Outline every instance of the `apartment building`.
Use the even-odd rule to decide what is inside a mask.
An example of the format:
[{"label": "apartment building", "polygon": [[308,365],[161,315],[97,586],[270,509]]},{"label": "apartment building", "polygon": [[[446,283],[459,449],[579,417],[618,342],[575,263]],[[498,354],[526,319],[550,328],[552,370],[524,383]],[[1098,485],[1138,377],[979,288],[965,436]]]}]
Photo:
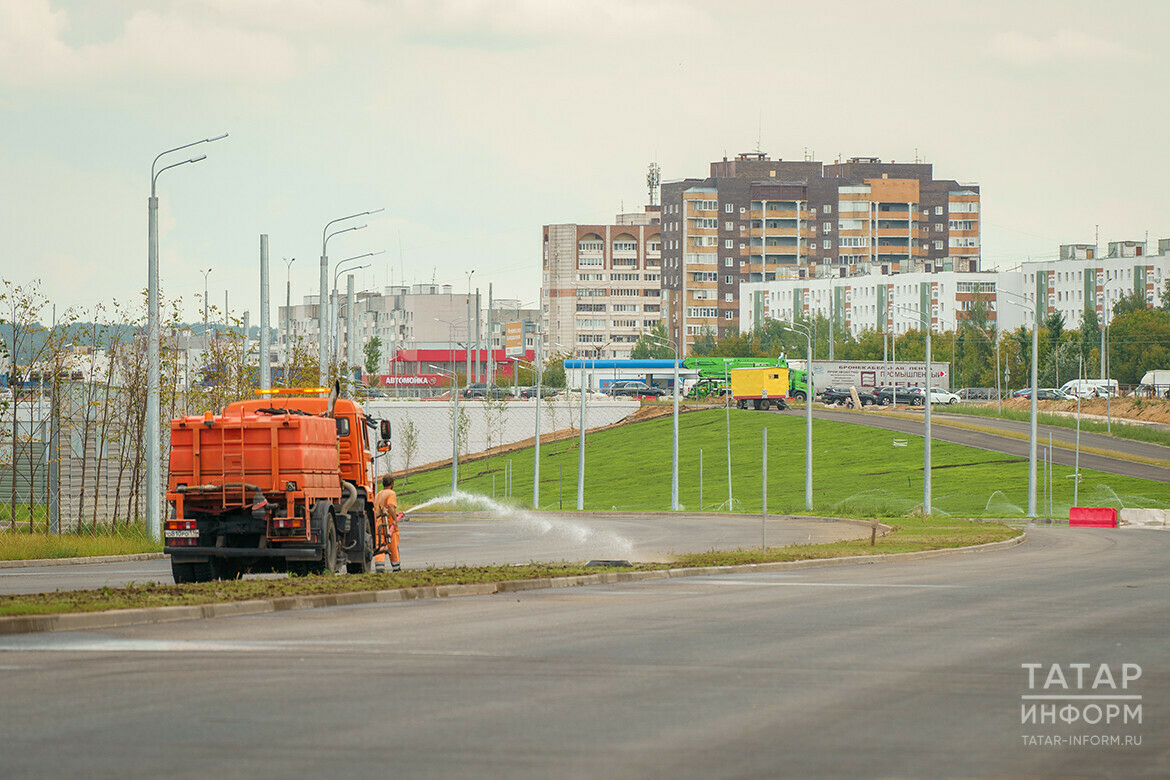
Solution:
[{"label": "apartment building", "polygon": [[933,178],[933,166],[927,163],[883,163],[880,159],[858,157],[828,165],[812,160],[797,161],[773,160],[759,151],[711,163],[709,177],[666,182],[662,186],[662,296],[669,335],[684,344],[684,353],[702,332],[721,337],[740,329],[741,284],[832,276],[847,277],[862,274],[973,272],[979,271],[979,187]]},{"label": "apartment building", "polygon": [[661,241],[658,206],[646,206],[643,212],[617,215],[613,224],[552,224],[543,226],[542,277],[542,319],[545,345],[548,351],[588,355],[593,357],[628,358],[640,336],[660,322],[662,314],[661,293]]},{"label": "apartment building", "polygon": [[939,271],[884,275],[871,266],[866,274],[844,277],[831,276],[806,279],[780,279],[768,282],[746,282],[741,287],[739,318],[747,331],[767,318],[791,322],[795,315],[810,317],[818,315],[828,318],[834,327],[857,336],[865,329],[898,334],[920,327],[920,316],[927,311],[935,331],[949,330],[966,319],[978,299],[989,306],[988,319],[1004,331],[1033,325],[1033,310],[1038,300],[1040,321],[1060,312],[1069,328],[1079,327],[1086,308],[1091,307],[1101,322],[1112,320],[1112,307],[1120,297],[1136,291],[1144,296],[1148,306],[1159,305],[1170,273],[1170,240],[1162,240],[1157,255],[1147,255],[1145,243],[1129,241],[1109,243],[1107,255],[1100,258],[1092,245],[1061,245],[1058,260],[1027,262],[1012,271],[980,272]]}]

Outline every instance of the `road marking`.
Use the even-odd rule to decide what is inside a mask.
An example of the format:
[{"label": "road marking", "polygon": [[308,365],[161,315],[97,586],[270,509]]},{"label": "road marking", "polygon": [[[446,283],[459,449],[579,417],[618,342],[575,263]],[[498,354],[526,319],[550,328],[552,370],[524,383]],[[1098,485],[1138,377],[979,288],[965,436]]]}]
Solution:
[{"label": "road marking", "polygon": [[859,588],[879,588],[930,589],[943,588],[941,589],[964,588],[968,586],[940,584],[888,584],[866,583],[814,582],[748,580],[709,579],[701,584],[710,585],[770,586],[834,587]]},{"label": "road marking", "polygon": [[[297,650],[308,651],[335,651],[340,647],[363,647],[380,650],[397,655],[426,656],[494,657],[500,654],[478,651],[435,650],[407,651],[396,649],[392,643],[380,640],[272,640],[262,641],[240,640],[174,640],[128,639],[98,636],[73,636],[62,634],[57,636],[11,637],[0,639],[0,652],[30,652],[35,651],[120,653],[127,652],[175,653],[208,652],[245,652],[250,653]],[[1,667],[15,669],[19,666]]]}]

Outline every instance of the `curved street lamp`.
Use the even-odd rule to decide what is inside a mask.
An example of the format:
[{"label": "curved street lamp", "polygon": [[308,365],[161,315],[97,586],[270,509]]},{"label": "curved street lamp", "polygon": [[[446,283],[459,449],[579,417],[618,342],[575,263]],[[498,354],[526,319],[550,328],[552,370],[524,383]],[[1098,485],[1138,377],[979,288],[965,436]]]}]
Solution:
[{"label": "curved street lamp", "polygon": [[805,335],[807,344],[806,359],[807,364],[805,401],[806,409],[806,417],[805,508],[811,511],[813,507],[812,490],[812,405],[815,394],[811,355],[813,346],[813,337],[811,329],[793,322],[781,324],[783,327],[796,333]]},{"label": "curved street lamp", "polygon": [[164,171],[186,164],[199,162],[207,158],[205,154],[155,169],[159,160],[167,154],[227,137],[225,133],[163,151],[156,156],[151,165],[150,194],[148,202],[148,380],[146,407],[147,424],[146,428],[147,444],[146,504],[147,528],[153,540],[161,539],[161,476],[160,365],[158,238],[158,202],[156,194],[157,179]]},{"label": "curved street lamp", "polygon": [[356,213],[327,222],[322,232],[322,249],[320,261],[319,332],[319,379],[322,385],[327,384],[328,357],[329,353],[327,321],[326,314],[328,289],[328,268],[327,245],[328,239],[341,233],[366,227],[365,225],[342,229],[330,234],[329,229],[332,225],[352,219],[380,212],[385,208]]}]

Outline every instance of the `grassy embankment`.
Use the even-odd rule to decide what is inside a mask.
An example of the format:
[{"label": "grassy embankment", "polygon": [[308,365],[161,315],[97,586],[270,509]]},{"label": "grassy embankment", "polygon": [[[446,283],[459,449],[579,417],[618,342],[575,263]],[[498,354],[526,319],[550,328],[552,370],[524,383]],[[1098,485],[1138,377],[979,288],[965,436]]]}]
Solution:
[{"label": "grassy embankment", "polygon": [[[707,410],[680,416],[680,501],[685,509],[707,511],[728,510],[728,426],[730,430],[733,511],[754,513],[762,510],[761,473],[762,429],[768,427],[768,511],[779,514],[804,514],[804,417],[734,410]],[[905,516],[922,508],[923,437],[824,420],[813,420],[814,514],[863,518]],[[584,509],[589,510],[665,510],[670,506],[671,422],[669,416],[587,435]],[[935,515],[956,517],[1023,518],[1028,488],[1027,459],[936,441],[932,445],[932,502]],[[494,476],[496,499],[531,507],[533,449],[528,449],[460,464],[459,490],[492,497]],[[1079,500],[1094,506],[1170,508],[1170,485],[1082,469]],[[577,439],[565,441],[541,444],[540,507],[543,511],[576,508]],[[450,492],[449,466],[399,480],[399,503],[407,507]],[[1072,467],[1053,467],[1054,516],[1066,516],[1073,499]],[[504,496],[504,471],[507,460],[513,477],[511,496]],[[700,451],[704,467],[700,481]]]}]

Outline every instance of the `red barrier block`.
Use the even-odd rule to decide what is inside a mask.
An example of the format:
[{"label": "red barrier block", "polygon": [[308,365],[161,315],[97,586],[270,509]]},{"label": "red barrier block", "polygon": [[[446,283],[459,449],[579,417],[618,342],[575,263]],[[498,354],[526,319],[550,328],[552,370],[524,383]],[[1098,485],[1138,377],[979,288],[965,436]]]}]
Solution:
[{"label": "red barrier block", "polygon": [[1095,527],[1118,528],[1118,514],[1116,509],[1103,507],[1072,507],[1070,511],[1069,522],[1070,527]]}]

